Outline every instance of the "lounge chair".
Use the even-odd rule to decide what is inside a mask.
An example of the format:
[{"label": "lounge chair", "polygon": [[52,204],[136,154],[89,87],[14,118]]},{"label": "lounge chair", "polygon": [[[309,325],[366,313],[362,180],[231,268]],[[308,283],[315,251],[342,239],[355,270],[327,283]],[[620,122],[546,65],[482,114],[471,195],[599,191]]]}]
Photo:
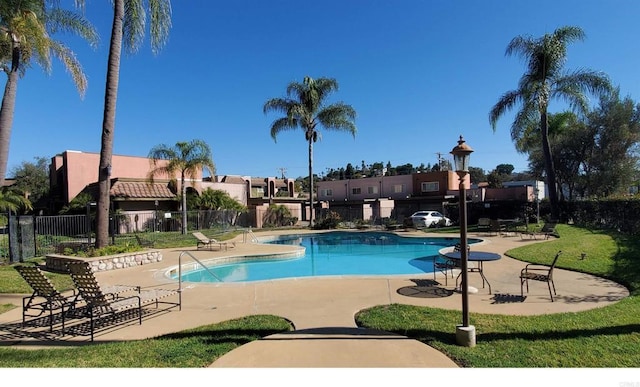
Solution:
[{"label": "lounge chair", "polygon": [[[528,281],[531,280],[546,282],[548,286],[552,303],[554,300],[553,296],[556,292],[555,285],[553,279],[553,271],[560,255],[561,255],[562,251],[558,251],[550,266],[538,264],[528,264],[522,269],[520,274],[521,290],[521,296],[524,297],[523,290],[524,285],[526,282],[527,292],[529,292],[529,285]],[[553,295],[552,292],[552,287],[553,289]]]},{"label": "lounge chair", "polygon": [[144,247],[154,247],[154,241],[141,238],[138,234],[135,234],[135,237],[139,246]]},{"label": "lounge chair", "polygon": [[479,218],[477,224],[477,231],[480,232],[489,232],[490,230],[490,226],[491,222],[490,218]]},{"label": "lounge chair", "polygon": [[501,223],[498,219],[491,219],[490,222],[489,230],[489,234],[496,233],[496,235],[500,235],[506,231],[505,225]]},{"label": "lounge chair", "polygon": [[[111,293],[104,291],[95,277],[90,265],[86,262],[79,261],[67,263],[68,270],[80,296],[87,305],[81,309],[83,317],[89,317],[91,341],[93,341],[96,322],[94,319],[116,315],[117,313],[134,309],[137,313],[139,324],[142,324],[142,306],[149,304],[155,304],[156,309],[160,303],[167,304],[181,308],[181,295],[179,290],[156,289],[148,290],[143,290],[138,286],[132,286],[128,288],[134,290],[133,294],[122,293]],[[159,300],[174,295],[178,295],[178,302],[159,301]]]},{"label": "lounge chair", "polygon": [[530,238],[537,239],[536,236],[543,236],[546,241],[551,236],[555,236],[556,234],[555,228],[558,222],[546,222],[540,230],[525,231],[521,232],[521,238],[525,239],[524,236],[528,236]]},{"label": "lounge chair", "polygon": [[18,265],[14,267],[33,290],[31,295],[23,298],[22,307],[22,324],[26,326],[26,317],[33,317],[38,318],[48,312],[49,318],[49,332],[53,331],[54,320],[54,312],[60,311],[60,318],[63,332],[64,331],[65,317],[66,312],[74,308],[77,297],[75,290],[71,294],[66,296],[61,294],[39,268],[35,266]]},{"label": "lounge chair", "polygon": [[221,251],[224,246],[225,251],[230,246],[235,248],[235,242],[219,241],[213,238],[209,238],[200,232],[193,232],[192,235],[197,238],[197,249],[207,247],[210,249],[214,246],[217,245]]}]

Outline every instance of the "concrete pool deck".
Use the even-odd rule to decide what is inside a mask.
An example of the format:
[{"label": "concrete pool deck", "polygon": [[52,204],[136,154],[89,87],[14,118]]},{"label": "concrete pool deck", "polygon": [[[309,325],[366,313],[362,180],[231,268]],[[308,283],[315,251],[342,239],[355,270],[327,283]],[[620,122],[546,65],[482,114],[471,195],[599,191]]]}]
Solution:
[{"label": "concrete pool deck", "polygon": [[[403,336],[358,328],[353,320],[358,311],[374,306],[398,303],[456,310],[461,310],[461,294],[454,291],[455,279],[449,278],[446,286],[443,274],[439,273],[435,284],[432,274],[400,276],[305,278],[244,283],[183,283],[182,311],[175,309],[145,318],[142,325],[132,324],[96,333],[95,342],[130,340],[148,338],[249,315],[266,314],[281,316],[293,322],[296,331],[270,336],[244,345],[217,359],[210,367],[329,367],[333,368],[348,367],[458,367],[453,361],[431,347]],[[499,261],[486,263],[484,269],[486,276],[491,283],[493,295],[488,293],[477,273],[469,273],[469,285],[478,288],[478,292],[469,295],[470,313],[529,315],[582,311],[612,304],[628,296],[627,288],[599,277],[558,269],[554,272],[557,296],[551,303],[546,283],[532,281],[529,293],[521,300],[518,276],[525,263],[504,256]],[[95,274],[102,285],[133,284],[145,287],[177,288],[177,283],[164,275],[169,268],[177,265],[179,255],[185,250],[200,260],[231,255],[267,254],[292,250],[292,246],[243,243],[240,236],[234,248],[224,251],[196,250],[195,245],[191,248],[162,250],[163,262]],[[0,315],[0,345],[31,348],[84,344],[90,339],[85,336],[65,336],[52,342],[41,339],[23,338],[2,334],[2,326],[21,322],[21,309],[16,308]],[[523,239],[519,236],[486,236],[482,234],[469,234],[485,240],[474,249],[503,254],[512,248],[533,243],[546,243],[542,240]],[[0,304],[12,303],[21,306],[21,295],[0,295]],[[444,236],[419,232],[398,232],[408,236]],[[560,260],[577,259],[581,257],[561,256]],[[290,230],[279,234],[300,233]]]}]

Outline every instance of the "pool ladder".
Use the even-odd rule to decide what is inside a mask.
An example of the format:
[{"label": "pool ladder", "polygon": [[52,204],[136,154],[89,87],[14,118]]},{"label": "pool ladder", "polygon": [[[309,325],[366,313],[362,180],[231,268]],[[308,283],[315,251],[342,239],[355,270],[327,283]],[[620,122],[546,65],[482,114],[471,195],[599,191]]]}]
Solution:
[{"label": "pool ladder", "polygon": [[252,231],[250,227],[247,229],[243,230],[243,243],[247,243],[247,237],[251,238],[250,239],[250,242],[254,243],[258,243],[259,241],[258,239]]},{"label": "pool ladder", "polygon": [[188,251],[182,251],[179,256],[178,271],[178,283],[179,281],[178,291],[181,299],[182,287],[182,256],[187,255],[192,259],[198,264],[206,271],[212,276],[220,282],[225,282],[216,275],[200,261]]}]

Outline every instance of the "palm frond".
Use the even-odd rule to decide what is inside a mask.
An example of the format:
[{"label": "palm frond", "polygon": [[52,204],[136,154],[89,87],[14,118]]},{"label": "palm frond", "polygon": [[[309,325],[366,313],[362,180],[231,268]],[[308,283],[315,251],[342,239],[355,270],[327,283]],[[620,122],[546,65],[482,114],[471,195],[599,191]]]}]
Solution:
[{"label": "palm frond", "polygon": [[168,39],[170,29],[172,26],[172,10],[170,0],[149,0],[151,46],[153,54],[157,54],[161,48],[165,45]]},{"label": "palm frond", "polygon": [[294,118],[293,120],[288,117],[277,118],[272,124],[270,134],[274,141],[278,141],[276,139],[278,134],[283,131],[292,130],[298,129],[299,127],[298,121]]},{"label": "palm frond", "polygon": [[505,55],[508,56],[514,55],[528,61],[534,52],[535,48],[535,41],[532,37],[526,36],[517,36],[511,40],[507,47],[505,51]]},{"label": "palm frond", "polygon": [[87,79],[83,71],[80,63],[73,52],[66,46],[59,42],[53,40],[50,42],[51,46],[51,50],[55,56],[59,58],[67,70],[69,71],[80,94],[81,98],[83,98],[87,87]]},{"label": "palm frond", "polygon": [[525,101],[521,109],[517,113],[512,124],[510,132],[512,140],[517,143],[527,130],[532,127],[536,127],[538,131],[540,128],[540,113],[537,104],[527,101]]},{"label": "palm frond", "polygon": [[492,108],[489,114],[489,120],[492,127],[495,132],[498,119],[504,114],[512,109],[521,99],[521,93],[517,90],[516,90],[506,92]]},{"label": "palm frond", "polygon": [[146,19],[146,14],[143,0],[120,0],[124,2],[124,14],[125,16],[123,22],[123,44],[128,53],[132,54],[137,52],[142,44],[145,35]]},{"label": "palm frond", "polygon": [[564,26],[558,28],[554,31],[553,36],[565,46],[572,42],[581,41],[585,39],[586,35],[584,31],[579,27],[575,26]]},{"label": "palm frond", "polygon": [[22,21],[21,28],[16,32],[20,35],[21,49],[25,57],[33,57],[47,74],[51,72],[50,41],[49,35],[44,24],[44,20],[39,19],[35,13],[31,12],[25,12]]},{"label": "palm frond", "polygon": [[29,210],[33,209],[31,202],[21,193],[15,190],[10,187],[2,187],[0,190],[0,211],[10,211],[17,212],[22,209]]},{"label": "palm frond", "polygon": [[326,129],[333,130],[342,130],[350,132],[355,137],[357,129],[353,121],[356,119],[356,112],[354,108],[349,105],[342,103],[336,103],[322,109],[317,116],[318,120]]},{"label": "palm frond", "polygon": [[585,69],[578,69],[566,74],[555,81],[558,88],[562,88],[569,84],[574,84],[584,92],[586,92],[600,96],[613,92],[614,89],[611,84],[610,78],[604,73],[600,71],[596,71]]},{"label": "palm frond", "polygon": [[270,112],[278,112],[282,113],[287,114],[290,106],[296,102],[290,99],[280,98],[274,98],[269,100],[264,104],[263,109],[263,113],[266,114]]},{"label": "palm frond", "polygon": [[314,80],[314,85],[313,89],[316,91],[319,101],[324,101],[328,95],[333,92],[338,91],[339,86],[336,80],[332,78],[319,78]]},{"label": "palm frond", "polygon": [[72,11],[58,8],[55,8],[48,12],[46,21],[47,27],[51,34],[55,34],[59,32],[70,33],[81,37],[88,42],[91,47],[96,48],[99,42],[99,36],[94,26],[86,19],[82,15]]}]

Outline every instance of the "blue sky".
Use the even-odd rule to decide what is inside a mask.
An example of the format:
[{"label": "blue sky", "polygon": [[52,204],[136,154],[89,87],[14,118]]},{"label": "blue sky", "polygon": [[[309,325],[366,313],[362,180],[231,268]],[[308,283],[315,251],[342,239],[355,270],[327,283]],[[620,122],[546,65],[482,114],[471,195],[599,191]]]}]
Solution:
[{"label": "blue sky", "polygon": [[[114,154],[146,157],[152,146],[201,139],[210,144],[219,175],[279,176],[283,167],[287,177],[307,176],[307,148],[302,131],[282,132],[274,143],[268,131],[277,114],[263,115],[262,106],[271,97],[283,97],[289,81],[302,81],[303,76],[336,78],[340,87],[329,101],[350,103],[357,111],[357,135],[324,131],[314,148],[314,172],[319,174],[352,163],[431,164],[436,164],[439,152],[451,161],[450,153],[461,133],[474,150],[470,165],[490,171],[502,162],[514,165],[516,171],[527,170],[527,159],[516,152],[509,135],[513,114],[503,116],[494,133],[487,118],[490,110],[504,92],[514,89],[525,68],[519,57],[505,57],[505,47],[517,34],[538,37],[561,26],[574,25],[583,28],[587,39],[569,46],[567,69],[587,68],[605,72],[621,90],[621,95],[640,101],[639,0],[506,1],[428,0],[379,1],[351,0],[302,1],[298,0],[247,1],[173,0],[173,24],[168,43],[157,56],[152,55],[147,41],[136,55],[123,55],[117,107]],[[79,40],[59,35],[76,53],[90,82],[84,99],[80,99],[69,75],[57,61],[50,76],[34,65],[20,81],[11,140],[8,171],[36,157],[50,157],[65,150],[100,152],[106,69],[112,12],[107,0],[87,0],[86,17],[98,28],[102,41],[95,51]],[[549,111],[561,111],[565,107],[555,101]]]}]

